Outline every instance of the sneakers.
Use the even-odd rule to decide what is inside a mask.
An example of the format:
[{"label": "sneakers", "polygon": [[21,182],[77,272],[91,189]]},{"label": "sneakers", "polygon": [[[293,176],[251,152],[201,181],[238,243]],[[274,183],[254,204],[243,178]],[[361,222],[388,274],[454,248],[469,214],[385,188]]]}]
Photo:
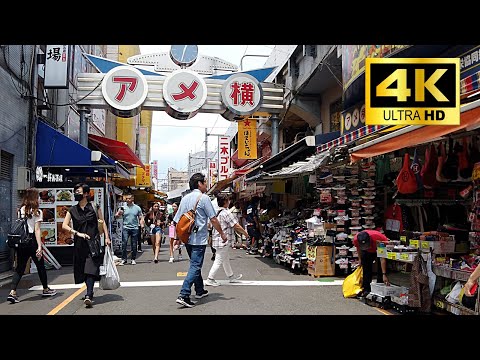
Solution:
[{"label": "sneakers", "polygon": [[18,303],[21,301],[19,300],[17,295],[15,295],[9,294],[7,298],[7,302],[8,301],[13,304]]},{"label": "sneakers", "polygon": [[93,300],[88,296],[85,296],[84,303],[86,308],[92,308],[93,304]]},{"label": "sneakers", "polygon": [[42,295],[44,297],[53,296],[57,294],[57,291],[49,288],[45,289],[47,290],[43,290]]},{"label": "sneakers", "polygon": [[174,262],[174,258],[172,256],[171,258],[170,256],[169,263],[173,263]]},{"label": "sneakers", "polygon": [[136,261],[135,260],[131,260],[131,265],[136,265]]},{"label": "sneakers", "polygon": [[205,297],[208,296],[208,291],[204,289],[202,293],[200,294],[196,294],[195,297],[196,299],[200,299]]},{"label": "sneakers", "polygon": [[182,255],[179,255],[178,257],[178,261],[184,260],[183,259]]},{"label": "sneakers", "polygon": [[189,297],[184,297],[180,296],[176,299],[176,303],[177,303],[184,306],[185,307],[191,308],[195,306],[195,304],[191,301]]},{"label": "sneakers", "polygon": [[211,286],[215,287],[220,286],[220,282],[219,284],[216,280],[208,278],[207,279],[205,283],[205,285],[210,286]]},{"label": "sneakers", "polygon": [[121,266],[125,265],[127,262],[127,260],[121,260],[121,262],[117,265]]},{"label": "sneakers", "polygon": [[137,252],[138,253],[143,253],[143,250],[142,249],[138,249]]},{"label": "sneakers", "polygon": [[237,275],[233,275],[228,278],[229,279],[229,283],[238,283],[240,278],[242,278],[243,274],[239,274]]}]

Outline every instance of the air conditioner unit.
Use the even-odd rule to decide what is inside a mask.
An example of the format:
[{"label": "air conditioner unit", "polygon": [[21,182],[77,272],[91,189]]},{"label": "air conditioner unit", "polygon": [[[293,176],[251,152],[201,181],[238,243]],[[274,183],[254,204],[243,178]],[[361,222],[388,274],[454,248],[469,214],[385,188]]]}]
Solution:
[{"label": "air conditioner unit", "polygon": [[17,172],[17,190],[25,190],[31,187],[31,171],[29,168],[25,167],[18,167]]}]

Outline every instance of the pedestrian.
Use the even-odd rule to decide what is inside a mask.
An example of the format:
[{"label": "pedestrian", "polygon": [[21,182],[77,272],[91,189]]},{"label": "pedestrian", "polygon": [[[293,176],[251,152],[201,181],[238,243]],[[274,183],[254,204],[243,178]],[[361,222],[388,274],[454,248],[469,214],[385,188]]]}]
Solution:
[{"label": "pedestrian", "polygon": [[[139,223],[138,230],[139,233],[138,238],[138,244],[137,253],[143,253],[142,246],[144,239],[144,227],[140,226],[140,224]],[[139,206],[142,212],[142,214],[145,218],[145,211],[143,207],[144,206]]]},{"label": "pedestrian", "polygon": [[[73,267],[75,284],[79,284],[85,282],[87,289],[84,298],[84,303],[87,308],[91,308],[93,304],[94,288],[94,282],[100,280],[100,267],[103,263],[103,256],[98,256],[92,257],[88,243],[89,239],[94,239],[99,236],[98,223],[98,217],[103,221],[103,216],[100,208],[94,209],[92,204],[88,199],[90,188],[89,184],[79,183],[74,186],[74,198],[77,204],[71,207],[65,216],[62,226],[63,229],[73,234],[74,238]],[[105,238],[105,243],[108,247],[111,243],[107,226],[104,220],[103,227]],[[71,242],[71,239],[66,243]]]},{"label": "pedestrian", "polygon": [[161,236],[162,232],[163,214],[160,210],[160,204],[157,202],[152,205],[152,207],[146,216],[146,223],[150,230],[150,235],[153,253],[154,253],[154,263],[158,263],[158,256],[160,248]]},{"label": "pedestrian", "polygon": [[246,209],[246,216],[247,230],[249,237],[247,241],[247,254],[257,254],[258,250],[258,245],[260,238],[261,234],[259,217],[258,212],[258,204],[260,199],[258,196],[254,196],[250,201]]},{"label": "pedestrian", "polygon": [[215,286],[221,285],[214,279],[217,272],[222,265],[226,275],[230,283],[237,282],[242,276],[242,274],[234,275],[230,262],[229,251],[231,243],[235,241],[235,237],[234,232],[236,231],[244,235],[248,238],[248,233],[239,225],[238,220],[228,209],[230,201],[227,195],[221,193],[216,196],[218,205],[220,208],[216,216],[224,233],[227,233],[227,239],[223,240],[214,228],[212,239],[212,245],[216,250],[215,260],[211,268],[206,281],[206,285]]},{"label": "pedestrian", "polygon": [[178,249],[179,254],[178,257],[178,261],[180,261],[184,258],[182,256],[181,241],[177,238],[176,234],[175,227],[173,220],[178,210],[178,204],[173,202],[172,207],[173,211],[172,213],[168,215],[169,227],[173,225],[173,237],[169,235],[170,239],[170,256],[169,263],[173,263],[174,261],[174,251]]},{"label": "pedestrian", "polygon": [[[235,217],[240,226],[243,228],[242,213],[240,206],[240,203],[237,201],[229,210]],[[231,246],[233,250],[234,249],[238,247],[241,248],[243,244],[242,237],[239,232],[235,231],[234,232],[234,241],[231,242]]]},{"label": "pedestrian", "polygon": [[52,296],[56,295],[56,291],[48,287],[47,275],[42,252],[42,245],[40,227],[43,217],[42,211],[39,208],[39,193],[37,189],[33,188],[29,188],[25,192],[20,210],[18,218],[27,216],[28,235],[30,238],[30,245],[23,247],[16,248],[16,265],[11,284],[11,290],[6,300],[13,304],[20,302],[16,290],[19,283],[25,271],[28,260],[30,257],[37,267],[38,275],[42,284],[43,288],[42,296]]},{"label": "pedestrian", "polygon": [[[371,292],[371,283],[373,275],[373,262],[376,261],[377,265],[377,283],[385,283],[386,285],[390,285],[387,275],[387,268],[386,259],[377,257],[377,243],[382,242],[387,243],[388,239],[385,235],[376,230],[363,230],[354,236],[353,244],[356,247],[360,263],[363,269],[363,278],[362,285],[363,291],[357,296],[361,297],[366,295]],[[381,269],[378,268],[379,258],[380,260]]]},{"label": "pedestrian", "polygon": [[141,209],[138,205],[134,204],[134,196],[130,194],[126,196],[127,206],[119,209],[115,215],[116,218],[123,217],[122,244],[122,260],[119,265],[123,265],[127,264],[127,245],[129,237],[131,238],[131,264],[136,266],[137,242],[139,233],[138,229],[140,224],[141,229],[145,226],[143,214]]},{"label": "pedestrian", "polygon": [[180,203],[179,208],[173,220],[177,224],[182,215],[193,208],[197,203],[196,211],[195,224],[192,232],[189,237],[188,243],[185,246],[190,259],[189,269],[176,302],[186,307],[192,307],[195,305],[190,299],[192,285],[194,284],[196,293],[195,298],[199,299],[208,295],[208,291],[204,289],[203,279],[201,274],[207,243],[207,224],[209,219],[216,230],[219,232],[222,239],[226,240],[227,236],[223,231],[218,220],[210,198],[204,194],[207,190],[207,186],[204,175],[200,173],[194,173],[189,181],[191,192],[183,197]]}]

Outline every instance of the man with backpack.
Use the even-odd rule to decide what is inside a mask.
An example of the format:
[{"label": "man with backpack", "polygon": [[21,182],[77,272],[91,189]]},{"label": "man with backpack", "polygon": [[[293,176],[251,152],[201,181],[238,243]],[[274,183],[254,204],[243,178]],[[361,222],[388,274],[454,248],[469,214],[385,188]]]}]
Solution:
[{"label": "man with backpack", "polygon": [[194,173],[189,181],[191,192],[183,197],[180,203],[179,208],[173,220],[177,224],[183,214],[196,207],[195,223],[193,229],[185,246],[190,259],[190,266],[176,302],[186,307],[191,307],[196,306],[190,299],[192,285],[195,284],[196,299],[200,299],[208,295],[208,291],[204,289],[203,279],[201,274],[207,243],[208,245],[208,231],[207,226],[209,220],[220,235],[223,240],[227,241],[227,236],[223,231],[218,220],[210,198],[204,194],[207,190],[207,186],[204,175],[200,173]]}]

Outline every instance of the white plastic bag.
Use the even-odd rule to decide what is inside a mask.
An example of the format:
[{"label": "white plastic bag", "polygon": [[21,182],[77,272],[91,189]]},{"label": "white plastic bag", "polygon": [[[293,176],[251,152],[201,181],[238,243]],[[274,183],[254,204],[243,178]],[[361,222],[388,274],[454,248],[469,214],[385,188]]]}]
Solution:
[{"label": "white plastic bag", "polygon": [[454,286],[450,293],[447,295],[445,299],[449,302],[453,304],[458,304],[459,302],[459,296],[463,286],[462,285],[460,282],[461,281],[457,281]]},{"label": "white plastic bag", "polygon": [[107,246],[104,257],[104,261],[103,266],[106,271],[105,275],[101,275],[99,285],[101,289],[106,290],[114,290],[120,287],[120,280],[118,272],[114,262],[113,257],[112,251],[110,246]]}]

